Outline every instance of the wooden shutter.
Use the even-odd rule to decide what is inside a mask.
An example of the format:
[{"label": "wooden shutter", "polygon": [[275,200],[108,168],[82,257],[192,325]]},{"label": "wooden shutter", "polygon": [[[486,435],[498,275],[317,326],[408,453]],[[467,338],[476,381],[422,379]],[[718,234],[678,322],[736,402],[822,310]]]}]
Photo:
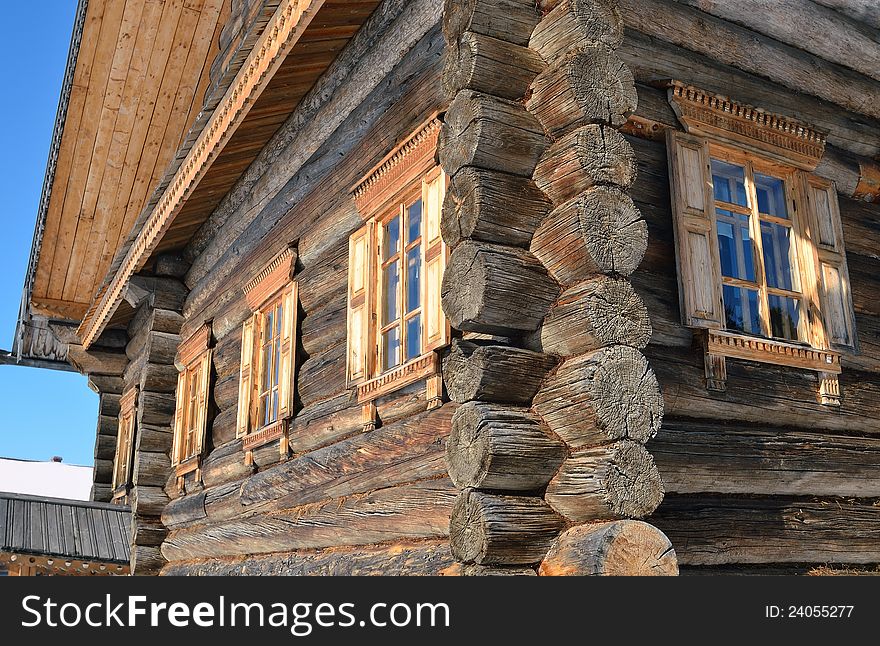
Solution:
[{"label": "wooden shutter", "polygon": [[348,308],[347,317],[347,386],[360,383],[370,378],[372,357],[373,319],[372,286],[374,281],[373,270],[376,254],[375,231],[375,223],[371,221],[351,236],[349,243]]},{"label": "wooden shutter", "polygon": [[844,245],[843,234],[836,189],[833,182],[814,176],[808,176],[806,182],[806,198],[812,226],[812,237],[816,250],[816,271],[825,337],[831,348],[853,352],[858,352],[858,344],[851,290]]},{"label": "wooden shutter", "polygon": [[253,367],[255,335],[258,329],[258,316],[256,314],[244,322],[242,329],[241,358],[240,380],[236,432],[236,437],[244,437],[251,429],[251,418],[254,371]]},{"label": "wooden shutter", "polygon": [[282,297],[283,313],[279,371],[279,418],[292,417],[294,409],[296,338],[298,311],[298,286],[295,281],[290,287],[286,289]]},{"label": "wooden shutter", "polygon": [[423,183],[423,243],[422,247],[423,259],[423,297],[424,333],[423,352],[445,346],[449,341],[449,325],[442,308],[441,297],[441,287],[447,259],[447,249],[440,232],[440,222],[443,203],[446,191],[446,174],[438,167],[428,175]]},{"label": "wooden shutter", "polygon": [[182,459],[181,454],[183,450],[183,436],[185,432],[185,411],[187,396],[187,369],[185,368],[179,372],[176,393],[176,405],[174,423],[174,430],[172,456],[172,465],[176,465],[180,463]]},{"label": "wooden shutter", "polygon": [[707,140],[669,129],[667,136],[679,290],[682,320],[685,325],[693,327],[719,329],[724,327],[725,321],[722,303],[720,265],[713,207],[712,183]]},{"label": "wooden shutter", "polygon": [[196,445],[194,451],[194,455],[201,455],[204,447],[207,428],[208,406],[208,400],[210,385],[210,381],[212,362],[212,349],[207,349],[200,358],[200,369],[199,374],[200,382],[198,385],[198,406],[196,432]]}]

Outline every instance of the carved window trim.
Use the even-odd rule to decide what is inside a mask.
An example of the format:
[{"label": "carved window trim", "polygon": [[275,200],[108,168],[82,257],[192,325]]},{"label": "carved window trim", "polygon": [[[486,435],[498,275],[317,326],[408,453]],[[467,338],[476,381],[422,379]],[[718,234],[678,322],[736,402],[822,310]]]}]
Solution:
[{"label": "carved window trim", "polygon": [[208,321],[179,346],[175,361],[175,365],[178,370],[173,444],[171,462],[178,480],[178,487],[182,490],[184,486],[184,479],[187,474],[194,473],[196,482],[201,480],[201,462],[205,447],[209,406],[213,351],[211,347],[212,326]]},{"label": "carved window trim", "polygon": [[136,422],[138,387],[134,386],[127,390],[120,399],[120,411],[118,417],[118,426],[116,450],[114,461],[112,489],[114,502],[125,503],[130,492],[132,483]]}]

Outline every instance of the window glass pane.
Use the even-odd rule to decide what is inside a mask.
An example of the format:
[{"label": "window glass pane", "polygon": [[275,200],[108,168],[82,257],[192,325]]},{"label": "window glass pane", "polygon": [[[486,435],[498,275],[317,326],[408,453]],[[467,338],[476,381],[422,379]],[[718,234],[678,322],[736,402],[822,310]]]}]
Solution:
[{"label": "window glass pane", "polygon": [[749,232],[749,216],[734,213],[720,209],[716,209],[716,217],[722,275],[728,277],[751,281],[755,281],[755,274],[753,248]]},{"label": "window glass pane", "polygon": [[261,385],[260,390],[263,392],[269,389],[271,377],[272,349],[271,344],[263,347],[263,354],[262,358],[263,366]]},{"label": "window glass pane", "polygon": [[283,304],[279,304],[276,311],[275,318],[275,335],[280,336],[282,331],[283,313]]},{"label": "window glass pane", "polygon": [[764,263],[768,286],[775,288],[789,290],[798,290],[799,286],[792,272],[792,265],[791,228],[773,223],[761,221],[761,229]]},{"label": "window glass pane", "polygon": [[780,179],[758,173],[754,175],[758,206],[758,210],[762,213],[775,216],[782,218],[788,218],[785,196],[784,182]]},{"label": "window glass pane", "polygon": [[407,295],[406,302],[406,313],[412,312],[420,306],[420,288],[421,256],[420,245],[417,245],[407,253],[406,258],[407,265],[406,288]]},{"label": "window glass pane", "polygon": [[274,310],[269,310],[264,318],[263,343],[268,343],[271,338],[274,327]]},{"label": "window glass pane", "polygon": [[382,327],[399,318],[397,303],[397,296],[399,288],[399,261],[395,261],[383,269],[383,306]]},{"label": "window glass pane", "polygon": [[791,340],[798,340],[798,327],[800,319],[800,305],[798,300],[788,297],[770,294],[768,297],[770,314],[771,329],[771,333],[773,337]]},{"label": "window glass pane", "polygon": [[419,356],[421,352],[421,315],[419,313],[406,321],[406,361],[410,360]]},{"label": "window glass pane", "polygon": [[274,345],[274,356],[272,380],[272,387],[278,388],[279,380],[280,352],[281,342],[280,337],[276,337]]},{"label": "window glass pane", "polygon": [[728,285],[723,285],[723,300],[725,311],[727,329],[741,331],[754,334],[760,334],[761,330],[757,291]]},{"label": "window glass pane", "polygon": [[397,253],[399,248],[400,236],[400,217],[396,216],[384,225],[383,261],[388,259]]},{"label": "window glass pane", "polygon": [[422,201],[421,198],[408,207],[407,234],[406,245],[410,244],[420,237],[421,233]]},{"label": "window glass pane", "polygon": [[271,417],[268,421],[272,422],[278,420],[278,391],[277,389],[273,392],[272,401],[272,412]]},{"label": "window glass pane", "polygon": [[744,183],[745,176],[743,167],[718,160],[712,158],[711,163],[715,200],[718,200],[743,206],[748,206]]},{"label": "window glass pane", "polygon": [[400,364],[400,342],[399,327],[394,327],[382,335],[383,351],[383,371]]}]

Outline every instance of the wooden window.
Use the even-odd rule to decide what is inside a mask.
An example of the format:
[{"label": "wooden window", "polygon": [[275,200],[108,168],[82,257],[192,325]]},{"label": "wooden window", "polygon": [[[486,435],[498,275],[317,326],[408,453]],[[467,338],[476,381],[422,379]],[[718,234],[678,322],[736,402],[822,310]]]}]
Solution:
[{"label": "wooden window", "polygon": [[179,347],[175,363],[179,372],[176,396],[176,408],[174,426],[174,440],[172,452],[172,465],[176,467],[176,474],[179,479],[187,473],[200,469],[200,459],[204,448],[207,425],[209,391],[212,365],[211,328],[210,324],[206,324]]},{"label": "wooden window", "polygon": [[117,441],[113,475],[113,499],[124,502],[129,492],[132,475],[132,463],[134,455],[134,440],[136,428],[136,411],[138,392],[137,388],[133,387],[124,393],[120,400],[120,408]]},{"label": "wooden window", "polygon": [[[440,304],[440,289],[448,252],[440,234],[440,219],[447,182],[446,176],[433,160],[440,122],[434,117],[393,151],[355,187],[355,201],[366,223],[350,237],[349,265],[347,381],[358,388],[358,398],[362,403],[424,378],[439,379],[439,363],[435,351],[449,342],[449,326]],[[435,383],[431,392],[438,391]]]},{"label": "wooden window", "polygon": [[287,424],[294,411],[296,335],[298,314],[298,285],[292,278],[296,257],[295,249],[289,247],[244,288],[246,297],[253,314],[243,323],[237,436],[243,438],[245,451],[280,438],[282,455],[287,453]]},{"label": "wooden window", "polygon": [[[705,330],[707,380],[712,389],[724,389],[724,356],[806,368],[819,372],[821,402],[838,404],[836,374],[840,372],[840,351],[857,352],[854,318],[836,191],[832,183],[809,172],[820,158],[797,136],[813,140],[812,131],[779,125],[781,119],[707,100],[692,88],[680,97],[676,86],[670,99],[690,132],[667,131],[682,320],[687,326]],[[731,114],[747,122],[734,127]],[[763,132],[776,127],[784,134]],[[749,138],[737,135],[749,131]],[[730,133],[719,126],[730,126]]]}]

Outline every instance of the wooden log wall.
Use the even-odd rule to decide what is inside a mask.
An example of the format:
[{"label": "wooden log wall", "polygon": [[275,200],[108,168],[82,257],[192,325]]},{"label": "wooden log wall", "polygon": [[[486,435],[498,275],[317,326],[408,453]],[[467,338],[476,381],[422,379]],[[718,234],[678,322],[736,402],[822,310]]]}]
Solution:
[{"label": "wooden log wall", "polygon": [[[880,273],[880,207],[852,198],[861,166],[880,155],[880,122],[868,106],[829,85],[853,77],[864,83],[872,69],[864,64],[880,55],[878,26],[857,24],[811,1],[794,12],[784,11],[789,2],[718,3],[622,0],[625,37],[617,53],[632,69],[638,93],[638,109],[625,130],[639,169],[629,193],[647,225],[648,239],[644,261],[629,279],[646,305],[654,331],[645,350],[666,399],[663,426],[648,445],[668,493],[651,520],[671,538],[684,573],[756,572],[799,573],[822,564],[858,564],[870,567],[880,561],[875,545],[876,502],[880,494],[880,474],[876,468],[880,439],[880,329],[876,296]],[[828,131],[826,152],[815,173],[837,184],[861,353],[843,356],[841,409],[832,411],[816,402],[816,375],[794,369],[729,360],[727,393],[711,394],[705,390],[702,352],[693,345],[692,333],[680,324],[664,128],[681,128],[656,80],[674,78],[777,113],[793,115]],[[823,15],[821,38],[797,22],[806,17]],[[835,57],[833,50],[859,42],[863,57]],[[839,65],[852,68],[838,75]]]},{"label": "wooden log wall", "polygon": [[[664,407],[655,375],[640,352],[652,332],[645,306],[626,278],[639,264],[646,248],[647,226],[626,191],[635,178],[635,158],[627,141],[616,131],[636,108],[637,93],[631,71],[613,52],[622,37],[622,19],[614,1],[602,0],[557,0],[545,1],[478,0],[462,3],[449,0],[445,6],[444,27],[448,50],[443,82],[451,103],[440,138],[439,159],[451,178],[441,227],[452,253],[443,284],[443,308],[455,329],[495,337],[491,340],[457,340],[444,363],[444,380],[451,399],[465,404],[456,412],[447,451],[450,476],[462,491],[451,514],[451,552],[461,563],[484,567],[537,565],[566,526],[648,516],[662,501],[663,486],[653,459],[643,446],[659,429]],[[651,548],[629,561],[667,573],[675,571],[675,553]],[[586,562],[591,558],[576,550],[557,549],[557,553]],[[548,565],[541,573],[564,573],[565,567]],[[580,574],[591,569],[583,564],[572,569]],[[652,527],[648,535],[663,535]]]}]

